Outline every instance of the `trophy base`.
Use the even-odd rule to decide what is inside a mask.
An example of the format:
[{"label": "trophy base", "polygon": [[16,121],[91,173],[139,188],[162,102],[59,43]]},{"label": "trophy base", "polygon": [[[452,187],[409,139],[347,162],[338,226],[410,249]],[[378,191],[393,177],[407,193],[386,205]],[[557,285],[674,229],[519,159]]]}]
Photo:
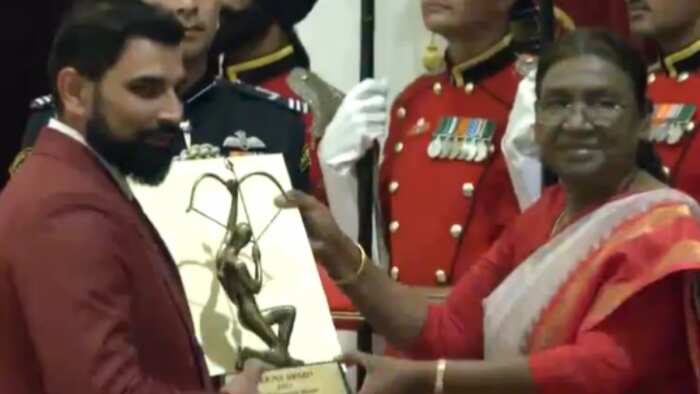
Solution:
[{"label": "trophy base", "polygon": [[264,373],[259,388],[259,394],[350,394],[351,392],[349,385],[342,366],[336,362],[312,364],[296,367],[277,369],[269,371]]}]

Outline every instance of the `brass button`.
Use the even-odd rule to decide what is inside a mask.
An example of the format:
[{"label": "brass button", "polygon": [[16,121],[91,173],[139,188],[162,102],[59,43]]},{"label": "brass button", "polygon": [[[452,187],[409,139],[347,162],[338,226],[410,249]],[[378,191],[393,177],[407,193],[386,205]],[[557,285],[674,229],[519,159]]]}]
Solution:
[{"label": "brass button", "polygon": [[424,117],[420,117],[422,118],[419,118],[416,124],[416,125],[418,128],[422,128],[425,127],[426,123],[426,119]]},{"label": "brass button", "polygon": [[440,82],[436,82],[433,86],[433,92],[437,95],[441,95],[443,91],[443,87],[441,83]]},{"label": "brass button", "polygon": [[693,131],[695,129],[696,125],[695,123],[691,121],[686,124],[685,129],[688,132]]},{"label": "brass button", "polygon": [[470,198],[473,196],[475,189],[474,184],[472,183],[464,183],[462,187],[462,191],[464,196],[468,198]]},{"label": "brass button", "polygon": [[392,267],[390,271],[390,275],[393,280],[398,281],[400,272],[399,268],[394,266],[395,267]]},{"label": "brass button", "polygon": [[399,142],[394,145],[394,150],[397,154],[398,153],[402,152],[404,148],[404,144],[400,142]]},{"label": "brass button", "polygon": [[679,82],[683,82],[689,79],[690,75],[688,72],[683,72],[678,75],[677,80]]},{"label": "brass button", "polygon": [[463,227],[461,225],[455,224],[451,226],[450,230],[450,234],[453,238],[457,239],[461,236],[463,231]]},{"label": "brass button", "polygon": [[403,119],[406,117],[407,113],[407,111],[405,107],[399,107],[397,111],[397,116],[399,119]]},{"label": "brass button", "polygon": [[649,73],[647,79],[648,84],[653,84],[656,80],[656,75],[653,73]]},{"label": "brass button", "polygon": [[394,233],[398,231],[399,227],[400,226],[398,221],[392,221],[389,226],[389,231],[392,233]]},{"label": "brass button", "polygon": [[467,94],[471,94],[475,89],[475,84],[470,82],[465,85],[464,89]]},{"label": "brass button", "polygon": [[666,176],[670,176],[670,168],[666,166],[663,166],[662,169],[664,173]]},{"label": "brass button", "polygon": [[442,285],[446,284],[447,282],[447,274],[442,270],[437,270],[435,273],[435,279],[437,284]]},{"label": "brass button", "polygon": [[399,187],[399,183],[395,181],[392,181],[389,185],[388,189],[391,194],[393,194],[397,191]]}]

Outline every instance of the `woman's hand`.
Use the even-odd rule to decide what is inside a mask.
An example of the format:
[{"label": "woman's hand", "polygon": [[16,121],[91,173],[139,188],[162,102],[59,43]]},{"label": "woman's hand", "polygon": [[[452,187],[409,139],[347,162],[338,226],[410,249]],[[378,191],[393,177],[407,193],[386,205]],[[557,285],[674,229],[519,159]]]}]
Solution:
[{"label": "woman's hand", "polygon": [[365,367],[367,374],[359,394],[398,394],[418,392],[432,392],[434,383],[435,369],[434,363],[426,362],[419,362],[401,359],[375,356],[363,353],[351,353],[341,357],[338,361],[348,365],[355,365]]},{"label": "woman's hand", "polygon": [[287,193],[287,198],[281,196],[275,199],[275,204],[281,208],[298,208],[303,218],[314,253],[323,260],[331,260],[344,250],[349,244],[351,252],[355,248],[351,240],[346,237],[335,221],[329,209],[313,197],[302,192],[294,190]]}]

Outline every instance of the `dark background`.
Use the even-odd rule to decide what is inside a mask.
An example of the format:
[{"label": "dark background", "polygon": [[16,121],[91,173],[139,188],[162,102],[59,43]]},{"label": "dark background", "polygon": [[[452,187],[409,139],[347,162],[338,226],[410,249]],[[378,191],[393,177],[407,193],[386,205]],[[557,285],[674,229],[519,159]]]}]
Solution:
[{"label": "dark background", "polygon": [[48,84],[45,70],[49,48],[60,17],[72,0],[12,0],[2,2],[0,9],[3,20],[0,24],[0,74],[2,78],[0,92],[3,96],[0,102],[1,113],[0,140],[0,190],[4,185],[8,176],[7,170],[19,148],[20,141],[28,113],[30,101],[34,98],[48,93]]}]

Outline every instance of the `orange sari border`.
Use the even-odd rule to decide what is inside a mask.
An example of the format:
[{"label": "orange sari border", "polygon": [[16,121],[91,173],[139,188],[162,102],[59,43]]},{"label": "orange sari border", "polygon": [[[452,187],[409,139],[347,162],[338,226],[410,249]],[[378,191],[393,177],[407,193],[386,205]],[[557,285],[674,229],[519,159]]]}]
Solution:
[{"label": "orange sari border", "polygon": [[[700,240],[684,240],[666,248],[657,248],[655,255],[650,257],[650,261],[644,261],[644,267],[630,266],[628,271],[635,274],[630,277],[626,277],[622,280],[603,283],[604,275],[616,261],[614,257],[626,249],[633,248],[631,244],[643,237],[652,237],[662,235],[674,224],[696,220],[688,205],[674,203],[663,203],[642,214],[628,220],[617,228],[586,261],[582,262],[559,291],[548,307],[544,310],[529,336],[529,353],[535,352],[570,342],[578,333],[589,330],[602,322],[618,309],[622,304],[649,285],[673,273],[695,269],[700,270]],[[653,240],[656,246],[661,244],[658,240]]]}]

